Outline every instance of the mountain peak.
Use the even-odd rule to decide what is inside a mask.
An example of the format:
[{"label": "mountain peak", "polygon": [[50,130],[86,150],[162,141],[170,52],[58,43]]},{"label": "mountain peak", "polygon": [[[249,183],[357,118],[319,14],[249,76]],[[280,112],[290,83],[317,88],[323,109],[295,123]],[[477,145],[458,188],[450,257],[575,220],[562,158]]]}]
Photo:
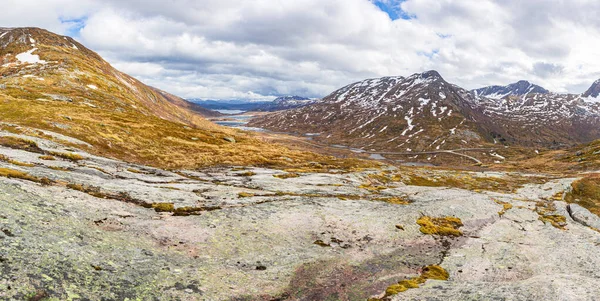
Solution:
[{"label": "mountain peak", "polygon": [[436,78],[443,79],[441,75],[435,70],[431,70],[421,73],[421,77],[424,78]]},{"label": "mountain peak", "polygon": [[591,86],[582,96],[584,97],[588,97],[597,98],[600,94],[600,79],[599,79],[595,81]]},{"label": "mountain peak", "polygon": [[546,94],[550,93],[548,90],[538,85],[533,84],[526,80],[520,80],[505,86],[494,85],[481,88],[470,91],[479,96],[484,96],[490,98],[494,98],[499,99],[510,96],[524,96],[528,94],[533,94],[537,93],[542,94]]}]

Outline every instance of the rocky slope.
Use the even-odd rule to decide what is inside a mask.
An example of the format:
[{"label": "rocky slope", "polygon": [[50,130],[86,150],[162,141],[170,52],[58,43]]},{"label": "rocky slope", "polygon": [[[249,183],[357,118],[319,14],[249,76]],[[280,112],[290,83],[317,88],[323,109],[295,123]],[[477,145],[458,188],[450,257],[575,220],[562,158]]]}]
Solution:
[{"label": "rocky slope", "polygon": [[[502,90],[491,89],[486,92],[474,93],[446,82],[435,70],[406,77],[388,77],[367,80],[349,85],[332,93],[320,101],[306,107],[264,116],[252,121],[249,125],[279,131],[313,135],[315,140],[327,143],[343,144],[365,150],[401,152],[417,152],[467,148],[496,147],[502,145],[537,147],[561,147],[590,141],[600,137],[600,111],[597,101],[590,97],[549,93],[540,87],[521,82]],[[497,95],[502,93],[503,98],[489,98],[479,94]]]},{"label": "rocky slope", "polygon": [[[468,300],[489,299],[531,300],[593,300],[600,292],[599,255],[600,233],[593,228],[600,223],[600,219],[582,207],[566,204],[560,197],[573,180],[534,175],[391,168],[344,173],[293,173],[261,168],[216,168],[200,170],[164,170],[96,156],[85,152],[86,142],[46,131],[47,137],[59,137],[60,141],[28,135],[38,130],[22,128],[24,135],[0,130],[0,203],[0,299],[15,300],[120,299],[165,300],[364,300],[371,298],[390,300]],[[430,275],[407,291],[392,294],[393,287],[424,275]],[[438,221],[457,220],[456,229],[437,227]],[[438,271],[440,275],[424,274],[428,270]]]}]

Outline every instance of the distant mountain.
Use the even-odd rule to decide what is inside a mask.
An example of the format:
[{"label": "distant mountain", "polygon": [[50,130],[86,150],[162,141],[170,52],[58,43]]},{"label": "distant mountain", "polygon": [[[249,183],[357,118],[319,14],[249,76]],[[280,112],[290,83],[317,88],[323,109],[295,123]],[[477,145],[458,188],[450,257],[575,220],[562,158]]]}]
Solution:
[{"label": "distant mountain", "polygon": [[[400,76],[366,80],[352,84],[335,91],[323,99],[304,107],[262,116],[251,121],[249,125],[273,130],[300,134],[313,133],[315,140],[333,144],[343,144],[357,148],[396,151],[426,151],[442,149],[467,148],[498,144],[551,147],[570,145],[600,138],[600,110],[597,103],[577,95],[566,95],[550,93],[541,87],[522,82],[499,89],[474,93],[447,82],[435,70],[404,77]],[[489,94],[496,97],[485,97],[480,94]]]},{"label": "distant mountain", "polygon": [[301,107],[309,104],[313,102],[311,99],[299,96],[283,96],[275,99],[275,100],[268,102],[260,101],[262,102],[253,102],[241,100],[208,100],[190,99],[190,101],[202,107],[213,110],[231,110],[254,111],[278,111]]},{"label": "distant mountain", "polygon": [[500,86],[496,85],[480,88],[471,91],[477,96],[481,96],[491,98],[500,99],[509,96],[523,96],[529,94],[536,94],[534,93],[546,94],[550,93],[549,91],[540,86],[536,85],[524,80],[522,80],[515,83],[510,84],[506,86]]},{"label": "distant mountain", "polygon": [[309,98],[298,96],[283,96],[277,98],[272,102],[266,104],[258,108],[257,111],[276,111],[285,110],[302,107],[310,104],[314,101]]},{"label": "distant mountain", "polygon": [[195,104],[208,109],[215,110],[232,110],[251,111],[255,111],[263,106],[271,104],[271,102],[250,102],[243,100],[207,100],[193,99],[189,99],[189,101]]}]

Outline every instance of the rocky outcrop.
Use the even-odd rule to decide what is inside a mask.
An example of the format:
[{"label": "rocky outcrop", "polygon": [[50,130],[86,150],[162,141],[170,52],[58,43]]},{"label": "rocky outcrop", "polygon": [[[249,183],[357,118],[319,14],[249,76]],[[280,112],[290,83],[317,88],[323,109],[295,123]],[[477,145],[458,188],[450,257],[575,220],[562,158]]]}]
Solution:
[{"label": "rocky outcrop", "polygon": [[585,226],[592,227],[590,228],[600,229],[600,217],[592,213],[588,210],[577,204],[568,204],[568,211],[572,219],[577,222]]},{"label": "rocky outcrop", "polygon": [[[276,299],[321,300],[331,299],[358,300],[382,296],[388,287],[406,279],[422,279],[415,288],[387,297],[394,300],[463,300],[483,298],[521,300],[592,300],[600,293],[599,254],[595,250],[600,239],[600,233],[569,219],[565,203],[547,201],[565,188],[572,179],[551,180],[539,175],[469,172],[412,168],[389,168],[341,173],[310,173],[298,170],[293,173],[265,168],[222,168],[170,171],[94,156],[82,150],[85,144],[75,139],[47,132],[41,136],[0,132],[0,137],[12,136],[17,138],[0,140],[0,196],[0,299],[22,299],[37,295],[60,299],[127,299],[239,300]],[[444,236],[442,231],[422,231],[424,215],[435,221],[449,221],[459,226],[456,236]],[[430,277],[422,269],[427,266],[448,272],[443,278]],[[32,141],[28,145],[6,143],[18,138]],[[552,224],[562,216],[565,224]]]}]

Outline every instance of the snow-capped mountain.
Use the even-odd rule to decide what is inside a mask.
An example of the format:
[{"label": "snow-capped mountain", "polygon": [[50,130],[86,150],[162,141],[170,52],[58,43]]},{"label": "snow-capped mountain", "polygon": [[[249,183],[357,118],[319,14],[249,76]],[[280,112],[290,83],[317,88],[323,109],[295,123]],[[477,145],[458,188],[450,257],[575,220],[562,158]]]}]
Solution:
[{"label": "snow-capped mountain", "polygon": [[598,98],[600,94],[600,79],[598,80],[596,80],[588,90],[582,94],[582,97],[586,98],[592,100],[590,99]]},{"label": "snow-capped mountain", "polygon": [[329,143],[342,144],[365,149],[404,151],[423,151],[458,148],[469,148],[492,144],[504,144],[526,146],[556,147],[589,141],[600,137],[600,109],[594,99],[580,95],[555,94],[531,84],[519,83],[511,87],[512,91],[500,98],[485,97],[446,82],[435,70],[404,77],[400,76],[366,80],[351,84],[336,91],[321,100],[305,107],[263,116],[251,122],[252,126],[300,134],[313,133],[314,139]]},{"label": "snow-capped mountain", "polygon": [[298,104],[310,102],[311,100],[312,99],[300,96],[294,96],[296,95],[292,96],[283,96],[276,98],[273,102],[277,103],[286,104]]},{"label": "snow-capped mountain", "polygon": [[535,93],[544,94],[550,93],[549,91],[540,86],[536,85],[524,80],[522,80],[515,83],[510,84],[506,86],[500,86],[496,85],[480,88],[471,91],[477,96],[482,96],[490,98],[503,98],[509,96],[522,96]]},{"label": "snow-capped mountain", "polygon": [[309,98],[304,97],[300,96],[283,96],[277,98],[273,101],[264,105],[260,106],[256,111],[276,111],[285,110],[302,107],[310,104],[315,102]]}]

